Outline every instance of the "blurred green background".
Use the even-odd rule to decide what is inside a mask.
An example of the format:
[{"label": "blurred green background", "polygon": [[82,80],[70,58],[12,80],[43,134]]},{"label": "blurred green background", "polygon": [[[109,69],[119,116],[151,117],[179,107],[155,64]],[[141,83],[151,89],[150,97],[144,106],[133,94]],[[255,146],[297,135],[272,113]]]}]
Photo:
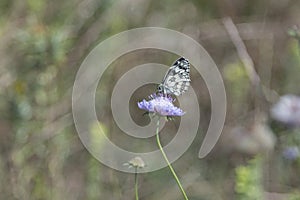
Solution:
[{"label": "blurred green background", "polygon": [[[147,26],[158,26],[176,30],[188,35],[203,45],[218,66],[223,78],[227,92],[228,106],[226,124],[221,138],[213,152],[203,159],[198,159],[198,152],[210,120],[210,101],[209,94],[200,74],[192,69],[192,86],[196,90],[200,102],[201,120],[198,134],[192,145],[184,155],[173,164],[187,192],[190,199],[221,200],[272,200],[300,200],[300,165],[299,152],[292,158],[283,153],[285,148],[294,147],[299,150],[300,140],[300,129],[293,127],[289,127],[270,119],[269,115],[271,106],[284,94],[300,94],[300,59],[298,29],[289,29],[300,22],[300,1],[294,0],[269,1],[253,0],[190,0],[184,1],[174,0],[156,1],[144,0],[102,1],[90,0],[47,1],[35,0],[1,0],[0,5],[0,181],[0,199],[13,200],[72,199],[125,199],[134,199],[134,176],[113,170],[103,165],[90,155],[79,140],[72,117],[71,102],[72,88],[76,73],[81,63],[90,50],[100,42],[117,33],[133,28]],[[133,146],[136,151],[145,151],[156,149],[155,140],[142,140],[126,136],[115,124],[110,109],[110,96],[115,83],[121,75],[138,64],[153,62],[169,65],[179,56],[157,50],[150,49],[130,53],[121,57],[110,66],[106,73],[106,79],[100,81],[96,97],[96,104],[99,120],[104,127],[109,138],[118,145],[126,149]],[[167,199],[183,199],[168,168],[157,171],[140,175],[139,180],[140,199],[147,200]],[[239,55],[221,20],[226,17],[230,17],[236,26],[252,60],[261,81],[258,87],[252,84]],[[140,126],[149,122],[148,116],[140,117],[144,113],[136,108],[136,102],[145,97],[155,90],[155,85],[148,85],[136,91],[130,103],[132,117]],[[165,145],[176,135],[176,126],[169,122],[162,133],[162,141]],[[175,125],[181,120],[175,119]]]}]

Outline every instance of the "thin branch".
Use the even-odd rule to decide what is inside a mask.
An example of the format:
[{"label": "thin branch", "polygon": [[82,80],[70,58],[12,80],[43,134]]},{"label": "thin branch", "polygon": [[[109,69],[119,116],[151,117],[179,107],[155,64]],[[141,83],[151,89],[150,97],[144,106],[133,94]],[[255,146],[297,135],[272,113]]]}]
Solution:
[{"label": "thin branch", "polygon": [[253,85],[257,85],[260,83],[260,79],[254,67],[254,65],[253,61],[249,55],[247,51],[246,47],[241,38],[238,31],[231,18],[224,18],[223,21],[223,23],[231,39],[237,50],[237,52],[241,60],[244,65],[248,75]]}]

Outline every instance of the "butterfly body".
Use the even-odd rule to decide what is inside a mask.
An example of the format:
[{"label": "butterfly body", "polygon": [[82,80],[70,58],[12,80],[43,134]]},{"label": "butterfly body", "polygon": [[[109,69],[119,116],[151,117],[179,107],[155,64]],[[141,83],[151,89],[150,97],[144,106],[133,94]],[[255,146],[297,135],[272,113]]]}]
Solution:
[{"label": "butterfly body", "polygon": [[190,86],[190,65],[188,60],[182,57],[178,59],[174,62],[174,63],[169,69],[164,77],[162,82],[158,87],[158,91],[159,93],[168,94],[172,94],[178,96],[187,91],[189,86]]}]

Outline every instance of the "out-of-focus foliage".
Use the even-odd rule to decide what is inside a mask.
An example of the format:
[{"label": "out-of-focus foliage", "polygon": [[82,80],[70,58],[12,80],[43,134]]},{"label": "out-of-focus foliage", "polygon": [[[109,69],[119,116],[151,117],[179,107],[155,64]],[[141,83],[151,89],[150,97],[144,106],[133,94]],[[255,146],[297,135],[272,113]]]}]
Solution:
[{"label": "out-of-focus foliage", "polygon": [[[192,84],[200,101],[201,117],[199,132],[193,144],[185,154],[173,164],[187,189],[187,194],[195,199],[255,199],[269,199],[263,194],[267,192],[279,199],[282,194],[290,196],[290,200],[300,199],[298,190],[300,186],[300,159],[286,159],[284,149],[290,147],[300,147],[299,129],[272,120],[268,117],[270,108],[275,102],[268,101],[260,90],[253,86],[233,44],[223,26],[221,18],[229,16],[236,23],[264,87],[278,95],[291,94],[300,95],[299,84],[300,70],[299,29],[288,29],[299,23],[300,5],[298,1],[287,0],[283,1],[240,0],[218,1],[190,0],[186,1],[172,0],[161,1],[139,0],[108,1],[84,0],[53,1],[29,0],[0,0],[0,199],[15,200],[49,199],[53,200],[70,199],[134,199],[134,178],[132,174],[126,174],[110,169],[93,158],[80,141],[73,123],[71,109],[71,92],[76,73],[81,63],[89,51],[99,42],[117,33],[133,28],[147,26],[160,26],[183,32],[202,44],[217,64],[224,80],[228,99],[227,121],[221,142],[208,157],[199,161],[197,154],[210,118],[210,106],[209,93],[200,75],[191,70]],[[143,151],[153,150],[155,142],[151,140],[141,140],[126,136],[115,124],[110,109],[110,96],[115,83],[124,73],[136,65],[151,62],[170,63],[177,55],[150,49],[124,55],[110,66],[106,73],[107,77],[100,81],[96,96],[97,103],[95,107],[99,115],[99,124],[91,125],[90,134],[94,137],[95,148],[103,148],[102,139],[96,126],[100,126],[107,137],[116,144],[128,149],[132,148]],[[177,189],[172,189],[175,184],[167,169],[140,176],[139,189],[141,199],[180,199]],[[267,133],[277,138],[269,148],[259,149],[251,154],[233,147],[236,143],[226,142],[226,136],[237,127],[243,127],[239,135],[235,137],[236,141],[256,141],[264,138],[256,128],[257,111],[264,113],[266,119],[258,122],[264,127],[273,128]],[[150,87],[136,94],[130,104],[132,118],[141,125],[149,123],[149,119],[136,110],[136,102],[149,94],[155,87]],[[179,120],[175,120],[175,124],[169,123],[162,135],[162,143],[167,144],[174,136]],[[259,159],[253,159],[253,154],[259,154]]]},{"label": "out-of-focus foliage", "polygon": [[237,62],[238,63],[231,63],[226,66],[225,66],[223,74],[224,75],[224,79],[226,79],[227,87],[232,89],[227,92],[230,93],[227,98],[232,98],[237,103],[230,105],[233,112],[240,112],[244,107],[244,110],[247,106],[247,102],[246,99],[249,98],[248,95],[249,94],[245,91],[249,91],[250,87],[249,78],[248,78],[244,67],[241,63]]},{"label": "out-of-focus foliage", "polygon": [[238,166],[236,169],[236,182],[235,191],[236,191],[238,195],[238,199],[243,200],[258,200],[263,199],[262,181],[262,177],[261,158],[255,158],[257,159],[250,160],[248,164],[245,166]]},{"label": "out-of-focus foliage", "polygon": [[298,191],[294,191],[296,192],[293,192],[290,196],[288,200],[300,200],[300,192]]}]

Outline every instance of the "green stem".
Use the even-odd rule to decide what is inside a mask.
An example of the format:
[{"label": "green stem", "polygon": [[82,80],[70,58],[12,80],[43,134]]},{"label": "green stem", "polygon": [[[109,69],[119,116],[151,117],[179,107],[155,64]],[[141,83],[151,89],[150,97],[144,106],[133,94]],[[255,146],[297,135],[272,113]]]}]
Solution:
[{"label": "green stem", "polygon": [[178,178],[174,170],[165,153],[161,144],[159,136],[159,131],[160,117],[157,122],[156,137],[157,143],[162,154],[164,158],[167,163],[169,168],[173,175],[182,193],[185,199],[186,200],[188,200],[188,198]]},{"label": "green stem", "polygon": [[138,193],[138,180],[137,175],[138,177],[137,171],[137,167],[135,167],[135,194],[136,200],[139,200]]}]

